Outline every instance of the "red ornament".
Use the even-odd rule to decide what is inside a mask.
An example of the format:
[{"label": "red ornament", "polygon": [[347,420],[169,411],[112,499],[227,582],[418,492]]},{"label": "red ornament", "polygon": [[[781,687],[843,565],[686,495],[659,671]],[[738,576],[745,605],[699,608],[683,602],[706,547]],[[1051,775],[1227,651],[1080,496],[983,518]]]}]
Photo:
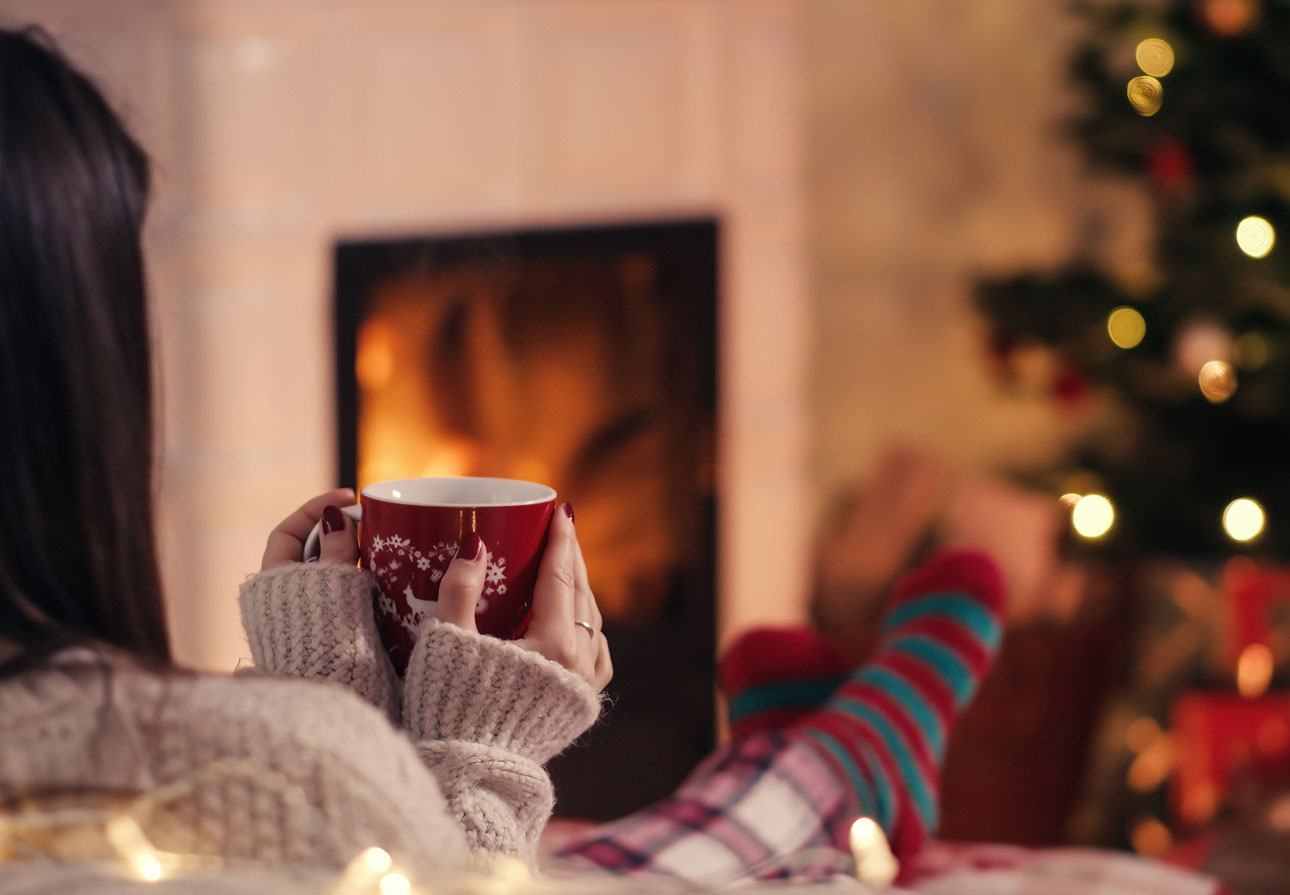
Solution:
[{"label": "red ornament", "polygon": [[1174,193],[1191,185],[1194,173],[1194,166],[1191,156],[1186,147],[1181,141],[1171,138],[1165,138],[1158,141],[1149,149],[1147,157],[1147,169],[1152,182],[1161,192]]},{"label": "red ornament", "polygon": [[1070,365],[1064,365],[1058,372],[1051,385],[1051,391],[1054,397],[1066,408],[1072,410],[1078,409],[1088,402],[1091,395],[1091,388],[1089,382],[1080,370]]}]

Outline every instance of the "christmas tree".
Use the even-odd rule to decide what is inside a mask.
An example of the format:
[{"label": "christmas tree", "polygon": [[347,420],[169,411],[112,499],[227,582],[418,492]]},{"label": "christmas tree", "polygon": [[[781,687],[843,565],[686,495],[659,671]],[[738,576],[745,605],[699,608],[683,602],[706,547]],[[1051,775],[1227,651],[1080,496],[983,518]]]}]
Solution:
[{"label": "christmas tree", "polygon": [[1085,101],[1070,130],[1094,172],[1135,178],[1150,196],[1156,229],[1148,276],[1109,269],[1096,257],[1076,257],[1056,272],[1028,273],[981,284],[976,298],[994,333],[993,348],[1005,372],[1013,357],[1038,343],[1056,362],[1050,388],[1058,399],[1075,404],[1095,397],[1115,407],[1113,429],[1075,445],[1049,486],[1083,495],[1099,491],[1114,505],[1114,541],[1139,553],[1217,560],[1248,549],[1275,555],[1290,554],[1290,0],[1169,0],[1162,2],[1078,2],[1074,11],[1090,25],[1073,59],[1072,73]]}]

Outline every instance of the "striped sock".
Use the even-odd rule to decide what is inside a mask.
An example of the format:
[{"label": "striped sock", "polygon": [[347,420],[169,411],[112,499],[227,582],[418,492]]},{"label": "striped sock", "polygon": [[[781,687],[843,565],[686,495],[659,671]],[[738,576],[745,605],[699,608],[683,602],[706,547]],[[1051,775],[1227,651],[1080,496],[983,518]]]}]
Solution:
[{"label": "striped sock", "polygon": [[739,738],[758,731],[785,728],[822,706],[846,678],[850,668],[834,647],[818,633],[806,627],[760,627],[744,632],[723,655],[718,671],[719,682],[727,702],[727,714],[731,735]]},{"label": "striped sock", "polygon": [[[951,723],[973,696],[1001,640],[1002,580],[996,566],[983,552],[945,551],[905,577],[897,586],[890,605],[882,643],[868,662],[852,673],[821,708],[792,727],[792,734],[806,738],[851,785],[857,814],[872,817],[885,830],[898,857],[912,855],[936,826],[938,773]],[[849,830],[835,830],[835,840],[845,847]]]}]

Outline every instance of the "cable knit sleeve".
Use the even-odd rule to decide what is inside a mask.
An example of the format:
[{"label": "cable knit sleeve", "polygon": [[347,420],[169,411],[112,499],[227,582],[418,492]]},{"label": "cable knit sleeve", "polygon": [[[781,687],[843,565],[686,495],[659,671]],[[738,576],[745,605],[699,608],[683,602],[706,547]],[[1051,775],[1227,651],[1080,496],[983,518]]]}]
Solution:
[{"label": "cable knit sleeve", "polygon": [[510,643],[431,619],[424,623],[405,676],[402,718],[422,757],[436,777],[452,813],[465,830],[472,850],[534,858],[538,837],[554,806],[552,783],[542,766],[593,724],[601,712],[598,693],[580,677],[541,656]]},{"label": "cable knit sleeve", "polygon": [[297,563],[257,573],[242,584],[239,595],[242,621],[257,669],[271,673],[340,683],[383,712],[396,725],[400,715],[400,691],[397,677],[381,642],[372,608],[371,591],[375,584],[368,573],[345,564]]}]

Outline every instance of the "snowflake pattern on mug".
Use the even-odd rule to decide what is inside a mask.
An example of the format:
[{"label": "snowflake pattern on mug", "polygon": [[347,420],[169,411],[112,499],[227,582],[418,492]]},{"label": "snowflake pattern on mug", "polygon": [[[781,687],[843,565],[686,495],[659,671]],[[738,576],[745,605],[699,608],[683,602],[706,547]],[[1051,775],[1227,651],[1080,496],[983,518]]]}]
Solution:
[{"label": "snowflake pattern on mug", "polygon": [[[424,584],[417,582],[420,575],[437,585],[458,550],[458,542],[439,541],[424,550],[412,544],[410,539],[396,534],[375,536],[371,542],[369,570],[378,581],[380,589],[376,604],[378,611],[415,636],[423,619],[436,614],[437,600],[420,598],[417,593],[425,590]],[[477,615],[487,611],[490,596],[506,594],[507,590],[506,558],[490,554],[485,574],[485,586],[475,611]],[[390,595],[401,593],[405,599],[409,612],[403,615]]]}]

